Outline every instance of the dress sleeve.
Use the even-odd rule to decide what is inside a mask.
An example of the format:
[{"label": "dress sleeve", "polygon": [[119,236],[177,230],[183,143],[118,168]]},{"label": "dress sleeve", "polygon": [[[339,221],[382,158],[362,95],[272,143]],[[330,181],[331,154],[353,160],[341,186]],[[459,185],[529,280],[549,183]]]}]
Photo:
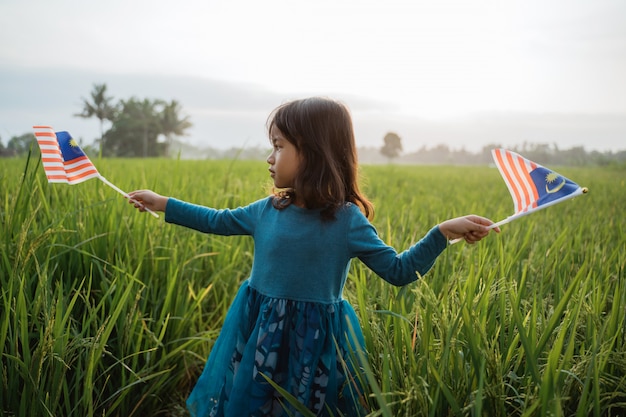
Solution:
[{"label": "dress sleeve", "polygon": [[165,222],[184,226],[201,232],[222,235],[249,235],[253,234],[256,223],[263,205],[263,200],[260,200],[247,206],[233,209],[215,209],[178,200],[173,198],[169,198],[165,212]]},{"label": "dress sleeve", "polygon": [[397,286],[405,285],[416,280],[430,270],[437,258],[447,246],[447,239],[440,231],[438,226],[433,227],[423,238],[406,250],[400,253],[380,239],[374,226],[362,215],[354,215],[348,236],[349,243],[355,257],[357,257],[378,275],[386,281]]}]

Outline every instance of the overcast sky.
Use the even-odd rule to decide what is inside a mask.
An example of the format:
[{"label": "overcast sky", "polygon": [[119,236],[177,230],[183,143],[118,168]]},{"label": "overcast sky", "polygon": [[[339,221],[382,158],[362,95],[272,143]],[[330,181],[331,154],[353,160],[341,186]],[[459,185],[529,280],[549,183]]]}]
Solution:
[{"label": "overcast sky", "polygon": [[489,1],[485,0],[384,0],[291,1],[271,0],[196,0],[162,1],[109,0],[105,2],[58,0],[0,0],[0,136],[5,144],[11,136],[27,133],[33,124],[50,124],[90,143],[98,134],[98,121],[71,117],[81,110],[81,97],[88,97],[94,83],[105,83],[114,99],[154,98],[178,100],[194,125],[186,141],[205,147],[266,146],[265,121],[269,111],[286,100],[313,95],[326,95],[342,100],[352,109],[359,146],[380,146],[385,132],[394,131],[400,135],[407,151],[444,142],[453,147],[476,150],[487,144],[515,145],[527,141],[604,150],[626,149],[626,0]]}]

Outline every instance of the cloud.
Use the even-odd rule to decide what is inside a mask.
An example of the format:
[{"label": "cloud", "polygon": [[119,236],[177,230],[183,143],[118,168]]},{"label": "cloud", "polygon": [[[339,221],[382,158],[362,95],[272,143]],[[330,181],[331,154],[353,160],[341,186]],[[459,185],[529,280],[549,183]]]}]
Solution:
[{"label": "cloud", "polygon": [[[72,116],[82,110],[82,97],[89,97],[94,83],[107,84],[109,94],[116,100],[134,97],[180,101],[184,114],[189,116],[194,126],[183,140],[196,146],[222,149],[245,146],[254,147],[267,145],[265,126],[267,117],[275,107],[289,100],[314,95],[310,92],[294,93],[283,93],[272,91],[258,85],[190,77],[135,74],[109,74],[87,71],[1,69],[0,74],[0,135],[6,143],[10,137],[30,132],[33,124],[48,124],[60,130],[67,130],[85,143],[90,143],[99,136],[99,124],[96,119],[86,120]],[[487,144],[520,145],[525,142],[555,144],[561,148],[583,146],[589,150],[623,150],[626,146],[626,113],[571,113],[489,112],[475,113],[461,117],[430,119],[405,113],[391,103],[353,95],[339,94],[331,96],[347,104],[353,115],[358,147],[380,147],[385,133],[393,131],[401,136],[405,151],[410,152],[425,146],[429,147],[444,143],[455,149],[479,150]]]}]

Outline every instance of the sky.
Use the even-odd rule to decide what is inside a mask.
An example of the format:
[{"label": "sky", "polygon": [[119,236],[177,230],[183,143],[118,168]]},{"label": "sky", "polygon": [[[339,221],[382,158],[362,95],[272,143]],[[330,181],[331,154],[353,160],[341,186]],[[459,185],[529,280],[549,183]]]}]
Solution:
[{"label": "sky", "polygon": [[177,99],[194,126],[183,140],[200,147],[267,146],[265,123],[270,110],[289,100],[315,95],[332,97],[345,103],[352,112],[358,146],[380,147],[387,131],[399,134],[406,152],[441,144],[473,151],[492,144],[515,146],[524,142],[553,144],[561,148],[577,146],[603,151],[626,150],[626,3],[622,0],[471,0],[385,0],[313,0],[177,0],[109,0],[105,2],[69,0],[0,0],[0,137],[5,145],[10,137],[29,132],[32,124],[49,124],[89,143],[99,136],[99,121],[76,118],[94,85],[105,83],[114,100],[133,98]]}]

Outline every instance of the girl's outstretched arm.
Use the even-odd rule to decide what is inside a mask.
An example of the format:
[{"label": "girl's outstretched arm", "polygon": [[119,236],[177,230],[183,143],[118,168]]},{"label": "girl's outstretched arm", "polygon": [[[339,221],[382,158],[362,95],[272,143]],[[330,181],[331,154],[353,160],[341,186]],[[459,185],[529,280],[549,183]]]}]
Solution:
[{"label": "girl's outstretched arm", "polygon": [[[472,244],[479,241],[488,235],[491,228],[486,227],[493,224],[492,220],[476,215],[469,215],[460,217],[447,220],[439,224],[439,229],[444,235],[449,240],[460,238],[464,239],[468,243]],[[499,234],[500,231],[499,226],[492,229]]]},{"label": "girl's outstretched arm", "polygon": [[136,201],[129,201],[129,203],[134,205],[138,209],[143,212],[146,211],[146,208],[155,211],[159,211],[164,212],[168,201],[169,197],[162,196],[150,190],[139,190],[128,193],[128,195],[131,199]]}]

